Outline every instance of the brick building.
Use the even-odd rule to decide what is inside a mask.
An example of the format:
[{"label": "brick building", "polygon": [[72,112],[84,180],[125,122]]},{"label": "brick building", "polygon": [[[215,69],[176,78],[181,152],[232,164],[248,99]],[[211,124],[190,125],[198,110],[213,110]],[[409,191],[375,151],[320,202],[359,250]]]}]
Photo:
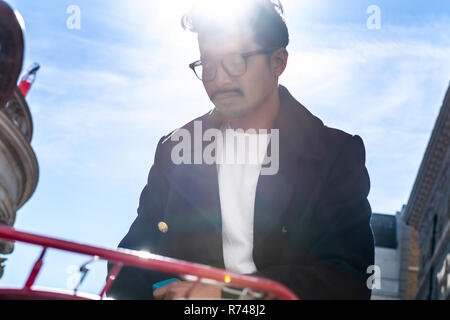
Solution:
[{"label": "brick building", "polygon": [[403,216],[404,221],[412,227],[410,260],[408,282],[408,296],[417,299],[450,299],[450,174],[449,170],[450,154],[450,87],[449,87],[433,130],[421,164]]}]

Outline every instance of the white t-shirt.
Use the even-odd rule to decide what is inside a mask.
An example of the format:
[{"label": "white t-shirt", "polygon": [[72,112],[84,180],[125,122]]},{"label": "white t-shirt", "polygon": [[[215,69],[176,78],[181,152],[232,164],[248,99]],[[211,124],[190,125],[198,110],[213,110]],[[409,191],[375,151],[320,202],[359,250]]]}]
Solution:
[{"label": "white t-shirt", "polygon": [[257,271],[253,259],[253,232],[254,214],[255,194],[262,163],[266,154],[270,135],[266,134],[255,134],[231,129],[230,125],[222,128],[223,138],[223,145],[217,144],[217,164],[222,223],[223,255],[226,269],[237,273],[251,273]]}]

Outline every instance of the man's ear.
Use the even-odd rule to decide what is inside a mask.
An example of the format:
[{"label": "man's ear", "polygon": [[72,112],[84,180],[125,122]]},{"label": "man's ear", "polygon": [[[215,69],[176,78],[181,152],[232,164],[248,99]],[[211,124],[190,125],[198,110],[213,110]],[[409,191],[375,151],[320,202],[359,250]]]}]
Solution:
[{"label": "man's ear", "polygon": [[278,77],[283,73],[286,68],[289,54],[285,48],[281,48],[276,51],[272,54],[271,61],[271,68],[274,75]]}]

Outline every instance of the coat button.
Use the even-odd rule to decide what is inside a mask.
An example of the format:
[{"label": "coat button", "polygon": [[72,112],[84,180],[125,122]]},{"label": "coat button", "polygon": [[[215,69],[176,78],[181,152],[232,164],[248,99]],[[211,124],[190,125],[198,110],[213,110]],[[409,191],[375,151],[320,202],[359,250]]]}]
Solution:
[{"label": "coat button", "polygon": [[284,236],[287,232],[287,229],[284,225],[282,228],[282,233]]},{"label": "coat button", "polygon": [[163,233],[167,233],[168,229],[168,225],[164,222],[162,222],[162,221],[158,223],[158,229]]}]

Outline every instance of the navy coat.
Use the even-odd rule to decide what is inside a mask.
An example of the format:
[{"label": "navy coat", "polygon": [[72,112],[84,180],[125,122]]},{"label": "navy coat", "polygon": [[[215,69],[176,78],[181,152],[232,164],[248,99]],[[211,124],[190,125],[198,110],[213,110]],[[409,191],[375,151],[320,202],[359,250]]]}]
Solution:
[{"label": "navy coat", "polygon": [[[293,98],[285,87],[279,86],[281,107],[273,127],[280,130],[279,171],[274,175],[260,175],[257,185],[254,214],[254,238],[253,259],[258,271],[254,275],[265,277],[284,284],[302,299],[369,299],[371,294],[367,282],[369,275],[366,268],[374,264],[374,240],[370,224],[371,208],[367,198],[370,187],[369,175],[365,166],[365,148],[361,138],[327,126]],[[159,141],[147,184],[141,193],[137,217],[127,234],[120,243],[118,247],[144,251],[224,269],[221,224],[221,213],[216,166],[207,164],[193,165],[175,165],[171,160],[171,150],[176,143],[168,135]],[[107,294],[118,299],[152,299],[152,284],[174,276],[167,274],[130,267],[124,267]],[[193,134],[194,121],[202,121],[202,130],[220,127],[220,119],[214,110],[183,126]],[[161,232],[157,225],[161,222],[167,223],[167,232]],[[108,263],[108,272],[113,267]]]}]

